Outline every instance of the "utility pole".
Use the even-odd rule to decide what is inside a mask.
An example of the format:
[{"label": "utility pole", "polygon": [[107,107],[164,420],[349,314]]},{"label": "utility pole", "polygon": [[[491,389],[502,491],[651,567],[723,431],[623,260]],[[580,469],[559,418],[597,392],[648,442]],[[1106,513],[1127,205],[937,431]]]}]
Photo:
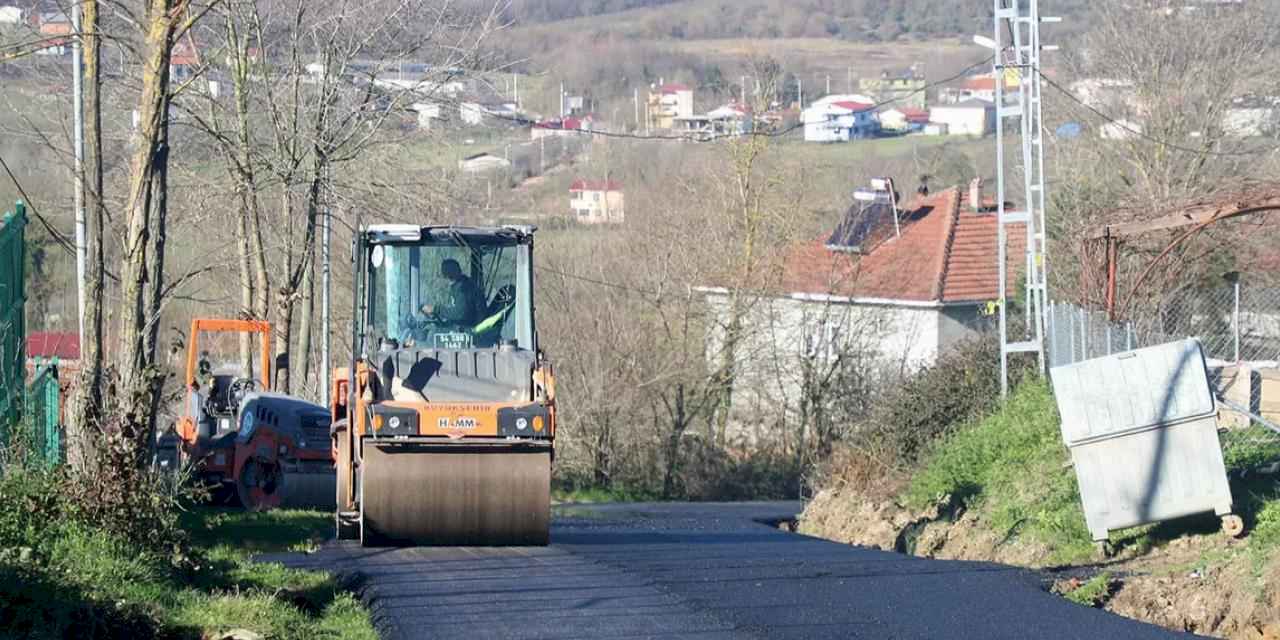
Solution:
[{"label": "utility pole", "polygon": [[87,245],[86,214],[84,196],[84,124],[83,91],[83,65],[81,31],[81,7],[79,1],[72,4],[72,27],[74,34],[72,41],[73,91],[73,134],[74,156],[73,196],[75,221],[75,240],[78,316],[78,333],[79,345],[84,346],[85,333],[86,279]]},{"label": "utility pole", "polygon": [[831,90],[831,75],[827,72],[826,77],[825,94],[830,96]]},{"label": "utility pole", "polygon": [[322,406],[326,403],[330,385],[331,365],[330,343],[331,335],[331,243],[332,211],[334,199],[329,167],[327,162],[324,169],[324,182],[325,204],[321,220],[322,226],[321,268],[322,288],[321,312],[322,322],[320,380],[318,401]]},{"label": "utility pole", "polygon": [[[1041,47],[1040,23],[1059,22],[1060,18],[1040,18],[1038,0],[993,0],[994,10],[993,39],[974,38],[993,49],[993,75],[995,79],[997,196],[997,241],[999,325],[1001,352],[1001,395],[1008,394],[1008,359],[1012,353],[1036,353],[1041,374],[1046,372],[1045,336],[1047,332],[1047,240],[1045,219],[1046,191],[1043,144],[1041,52],[1057,47]],[[1011,225],[1022,225],[1025,232],[1025,332],[1021,340],[1010,341],[1007,319],[1008,287],[1008,238]],[[1006,118],[1017,118],[1020,126],[1021,150],[1020,165],[1013,168],[1012,176],[1022,175],[1023,209],[1010,211],[1006,207],[1008,178],[1005,163]],[[1016,70],[1020,79],[1015,101],[1006,101],[1006,78],[1008,69]]]},{"label": "utility pole", "polygon": [[559,104],[559,117],[563,118],[565,114],[565,90],[564,83],[562,82],[560,83]]},{"label": "utility pole", "polygon": [[802,83],[801,79],[797,78],[797,87],[799,108],[803,111],[804,107],[804,100]]},{"label": "utility pole", "polygon": [[743,74],[742,78],[741,93],[741,102],[743,105],[747,105],[746,96],[747,80],[748,80],[747,76]]},{"label": "utility pole", "polygon": [[518,87],[519,73],[513,73],[514,101],[516,105],[517,110],[521,109],[520,108],[519,85]]},{"label": "utility pole", "polygon": [[633,88],[634,119],[635,125],[637,132],[640,128],[640,112],[638,94],[638,88]]}]

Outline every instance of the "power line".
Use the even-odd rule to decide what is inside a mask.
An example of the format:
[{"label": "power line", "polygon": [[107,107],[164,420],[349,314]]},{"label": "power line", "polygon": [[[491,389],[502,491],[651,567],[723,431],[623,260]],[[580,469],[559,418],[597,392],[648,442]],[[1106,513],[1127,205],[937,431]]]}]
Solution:
[{"label": "power line", "polygon": [[1152,136],[1120,120],[1101,111],[1042,73],[1040,73],[1042,80],[1069,99],[1105,121],[1120,128],[1125,131],[1153,143],[1172,149],[1194,154],[1223,157],[1245,157],[1269,154],[1275,152],[1277,148],[1270,148],[1234,151],[1217,151],[1187,147]]}]

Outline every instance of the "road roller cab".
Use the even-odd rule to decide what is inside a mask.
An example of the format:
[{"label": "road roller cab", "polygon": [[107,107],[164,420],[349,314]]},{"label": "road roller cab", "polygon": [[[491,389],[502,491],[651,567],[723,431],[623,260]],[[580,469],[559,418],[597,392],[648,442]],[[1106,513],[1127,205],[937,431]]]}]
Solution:
[{"label": "road roller cab", "polygon": [[[328,408],[287,395],[271,392],[270,324],[259,321],[211,319],[195,319],[187,343],[185,392],[172,433],[161,438],[158,449],[163,456],[189,465],[198,478],[216,491],[234,494],[245,508],[260,510],[281,506],[330,507],[335,483],[330,437],[331,416]],[[240,338],[246,335],[258,342],[258,376],[245,368],[238,355]]]},{"label": "road roller cab", "polygon": [[365,543],[478,544],[546,544],[548,536],[550,467],[555,426],[554,386],[551,372],[537,348],[533,308],[532,227],[473,228],[378,225],[360,230],[355,243],[353,366],[337,371],[332,392],[335,455],[338,462],[338,536],[362,539]]}]

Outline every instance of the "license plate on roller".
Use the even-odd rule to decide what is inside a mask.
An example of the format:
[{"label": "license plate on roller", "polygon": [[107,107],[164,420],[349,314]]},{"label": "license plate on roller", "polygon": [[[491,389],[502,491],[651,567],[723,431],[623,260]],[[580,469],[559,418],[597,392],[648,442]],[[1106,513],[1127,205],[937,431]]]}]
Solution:
[{"label": "license plate on roller", "polygon": [[472,347],[472,337],[469,333],[455,332],[434,334],[435,348],[446,349],[465,349]]}]

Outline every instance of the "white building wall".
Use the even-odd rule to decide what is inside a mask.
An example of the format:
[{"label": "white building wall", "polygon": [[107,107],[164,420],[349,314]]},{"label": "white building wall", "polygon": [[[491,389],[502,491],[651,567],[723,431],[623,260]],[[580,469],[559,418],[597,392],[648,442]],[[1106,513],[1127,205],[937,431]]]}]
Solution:
[{"label": "white building wall", "polygon": [[949,135],[957,135],[982,136],[992,131],[994,127],[994,108],[953,107],[947,106],[937,106],[930,111],[930,121],[946,125]]},{"label": "white building wall", "polygon": [[[972,306],[955,307],[833,303],[817,299],[769,298],[749,301],[741,339],[735,354],[735,387],[730,405],[734,437],[752,441],[768,435],[774,425],[761,423],[761,416],[776,416],[780,406],[792,411],[797,407],[802,389],[802,361],[806,358],[825,358],[833,347],[847,354],[866,354],[860,365],[872,372],[890,377],[905,376],[933,363],[946,348],[977,333],[976,308]],[[710,317],[720,319],[708,332],[707,353],[709,367],[714,368],[722,364],[726,324],[729,318],[730,300],[726,293],[709,293]],[[826,342],[834,337],[835,344]]]}]

